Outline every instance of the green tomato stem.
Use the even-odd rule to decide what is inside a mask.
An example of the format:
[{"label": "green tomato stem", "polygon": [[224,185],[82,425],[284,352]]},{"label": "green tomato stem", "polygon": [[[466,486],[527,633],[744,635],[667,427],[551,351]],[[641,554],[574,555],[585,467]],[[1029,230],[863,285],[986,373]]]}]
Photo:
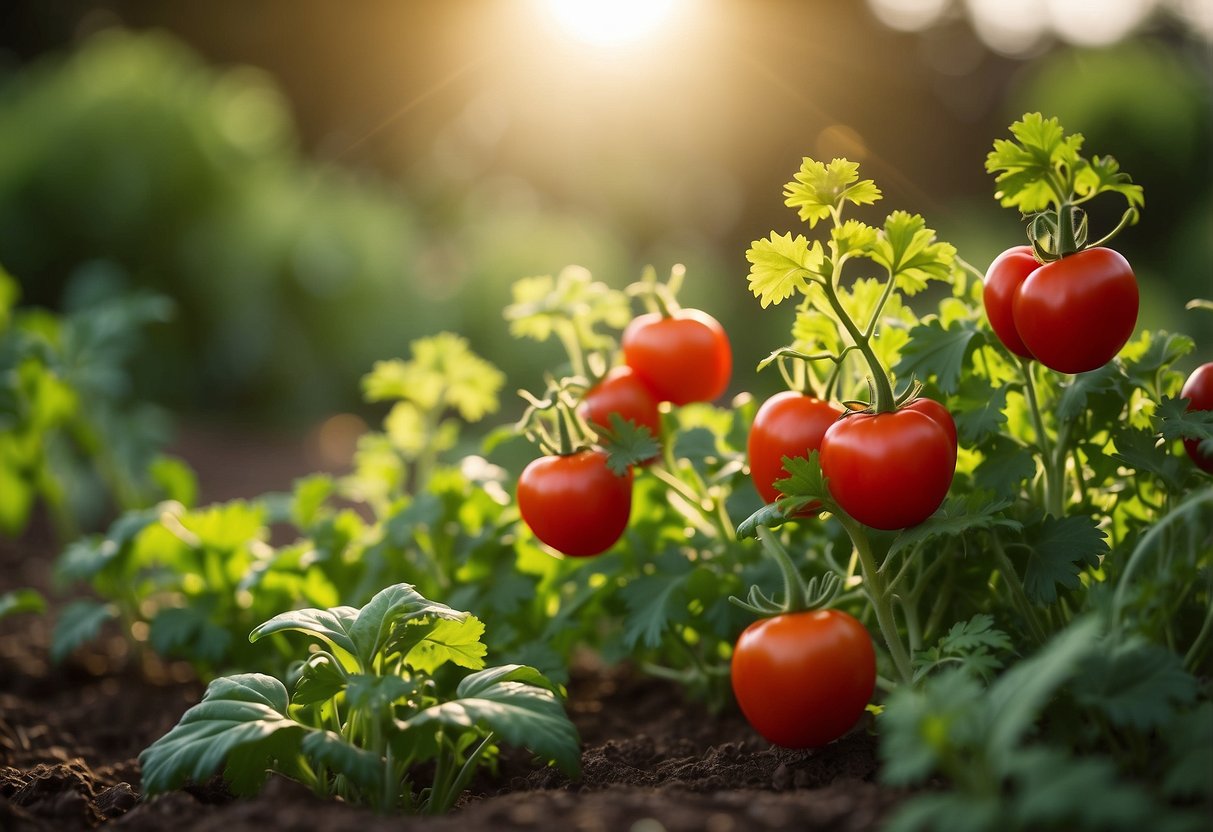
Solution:
[{"label": "green tomato stem", "polygon": [[887,372],[880,363],[871,346],[869,337],[859,330],[858,326],[842,306],[832,281],[823,281],[822,285],[828,302],[831,308],[850,336],[870,368],[875,390],[875,412],[880,413],[894,410],[895,399],[891,383]]},{"label": "green tomato stem", "polygon": [[904,684],[911,685],[913,681],[912,661],[897,628],[889,591],[883,576],[877,566],[869,538],[859,523],[841,511],[835,515],[849,535],[859,557],[861,571],[869,599],[876,616],[878,626],[899,676]]},{"label": "green tomato stem", "polygon": [[787,551],[768,527],[759,525],[755,531],[765,552],[774,560],[780,570],[784,590],[783,613],[799,612],[807,609],[807,601],[805,584],[796,569]]},{"label": "green tomato stem", "polygon": [[1031,360],[1020,357],[1019,363],[1022,370],[1027,398],[1037,436],[1044,476],[1044,492],[1046,511],[1059,519],[1064,513],[1061,484],[1055,480],[1057,467],[1052,448],[1045,427],[1033,376]]}]

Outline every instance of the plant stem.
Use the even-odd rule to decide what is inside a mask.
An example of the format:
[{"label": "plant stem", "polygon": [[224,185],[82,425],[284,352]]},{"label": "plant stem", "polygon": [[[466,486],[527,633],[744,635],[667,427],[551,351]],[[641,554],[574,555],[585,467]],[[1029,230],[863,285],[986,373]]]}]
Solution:
[{"label": "plant stem", "polygon": [[555,324],[554,329],[569,358],[572,374],[576,376],[587,377],[584,353],[577,335],[576,329],[571,321],[563,320]]},{"label": "plant stem", "polygon": [[1056,481],[1056,465],[1051,445],[1045,428],[1032,370],[1031,360],[1020,357],[1019,362],[1022,369],[1029,406],[1037,436],[1037,444],[1040,450],[1044,477],[1044,491],[1046,511],[1059,519],[1064,513],[1061,484]]},{"label": "plant stem", "polygon": [[866,590],[887,648],[902,682],[909,685],[913,682],[912,661],[897,629],[889,592],[883,576],[878,569],[868,536],[860,524],[842,512],[834,514],[848,533],[857,552]]},{"label": "plant stem", "polygon": [[824,280],[821,284],[831,308],[848,333],[869,366],[876,393],[874,405],[877,413],[893,411],[895,398],[887,372],[880,363],[871,347],[870,340],[858,327],[843,307],[832,282]]}]

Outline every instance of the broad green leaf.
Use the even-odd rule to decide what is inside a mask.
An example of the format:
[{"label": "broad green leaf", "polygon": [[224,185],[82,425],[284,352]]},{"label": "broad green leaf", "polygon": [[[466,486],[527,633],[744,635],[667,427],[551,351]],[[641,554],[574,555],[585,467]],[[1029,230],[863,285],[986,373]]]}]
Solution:
[{"label": "broad green leaf", "polygon": [[431,438],[428,434],[425,415],[417,405],[409,401],[400,401],[395,403],[384,420],[384,432],[394,448],[398,450],[408,458],[413,459],[425,449]]},{"label": "broad green leaf", "polygon": [[1101,556],[1109,551],[1105,534],[1090,517],[1076,515],[1063,518],[1045,517],[1042,523],[1028,530],[1028,544],[1031,549],[1023,579],[1025,592],[1034,603],[1048,604],[1057,601],[1057,586],[1076,590],[1081,584],[1079,576],[1084,567],[1098,567]]},{"label": "broad green leaf", "polygon": [[226,762],[233,791],[242,794],[254,793],[260,786],[270,768],[292,770],[305,728],[287,716],[288,696],[286,689],[277,679],[261,674],[242,674],[219,678],[210,683],[202,701],[188,710],[171,730],[140,754],[143,792],[150,796],[173,790],[188,780],[204,783]]},{"label": "broad green leaf", "polygon": [[483,668],[487,648],[482,641],[485,625],[475,617],[469,615],[465,618],[456,620],[441,618],[435,621],[432,628],[428,628],[424,637],[404,653],[404,660],[406,664],[425,674],[432,674],[440,667],[447,663],[474,670]]},{"label": "broad green leaf", "polygon": [[34,589],[24,588],[0,594],[0,618],[10,615],[25,613],[36,613],[40,614],[46,612],[46,603],[44,597]]},{"label": "broad green leaf", "polygon": [[957,400],[950,409],[954,415],[960,444],[965,447],[976,446],[984,447],[985,440],[989,437],[1003,434],[1008,420],[1005,411],[1009,389],[1005,384],[993,388],[986,380],[975,374],[965,374],[960,381]]},{"label": "broad green leaf", "polygon": [[1181,488],[1187,462],[1171,453],[1168,443],[1160,440],[1156,434],[1149,430],[1125,430],[1117,433],[1115,437],[1116,452],[1113,457],[1121,463],[1139,472],[1152,474],[1160,478],[1170,488],[1177,490]]},{"label": "broad green leaf", "polygon": [[293,701],[295,705],[313,705],[327,701],[346,688],[348,676],[334,656],[324,652],[320,652],[310,656],[302,668],[295,686]]},{"label": "broad green leaf", "polygon": [[958,392],[961,373],[970,350],[981,345],[986,337],[973,320],[958,322],[946,330],[938,318],[932,318],[916,326],[909,332],[909,340],[901,349],[901,359],[892,371],[898,378],[907,379],[912,375],[923,381],[934,378],[939,389],[944,393],[950,395]]},{"label": "broad green leaf", "polygon": [[818,221],[829,216],[832,208],[840,210],[846,201],[857,205],[872,204],[881,198],[881,193],[872,180],[859,180],[858,165],[845,159],[834,158],[828,166],[805,156],[793,181],[784,186],[785,205],[798,210],[799,218],[814,227]]},{"label": "broad green leaf", "polygon": [[751,265],[748,282],[750,291],[759,298],[762,308],[778,303],[798,293],[807,292],[811,280],[822,276],[825,260],[824,252],[819,241],[809,242],[802,234],[793,238],[791,234],[781,235],[772,233],[768,239],[754,241],[745,256]]},{"label": "broad green leaf", "polygon": [[50,653],[53,662],[58,663],[62,661],[79,646],[97,637],[104,622],[117,617],[119,611],[113,605],[89,600],[78,600],[70,603],[61,611],[53,632]]},{"label": "broad green leaf", "polygon": [[1162,784],[1164,793],[1170,798],[1191,798],[1209,795],[1208,772],[1213,771],[1213,702],[1204,701],[1192,711],[1176,716],[1162,732],[1166,742],[1170,759],[1169,769]]},{"label": "broad green leaf", "polygon": [[183,459],[162,454],[156,456],[148,467],[148,475],[164,495],[165,499],[178,503],[188,508],[196,505],[199,488],[196,473]]},{"label": "broad green leaf", "polygon": [[[459,685],[456,699],[429,707],[397,725],[403,734],[445,726],[460,729],[477,728],[483,731],[492,731],[509,744],[528,748],[543,757],[552,760],[569,776],[576,777],[581,769],[578,732],[566,715],[559,699],[549,690],[514,678],[527,679],[534,669],[515,669],[503,676],[497,667],[469,675]],[[407,736],[395,741],[408,743]]]},{"label": "broad green leaf", "polygon": [[385,775],[385,760],[379,755],[351,744],[333,731],[311,731],[303,736],[300,747],[302,753],[310,762],[323,764],[332,774],[342,775],[361,788],[371,790],[382,787]]},{"label": "broad green leaf", "polygon": [[369,667],[373,657],[380,653],[388,643],[393,630],[397,625],[416,618],[429,617],[461,621],[467,617],[466,613],[456,611],[443,604],[427,600],[409,584],[396,584],[381,590],[357,613],[349,628],[349,636],[355,648],[354,652],[364,667]]},{"label": "broad green leaf", "polygon": [[1002,832],[1005,828],[1006,808],[994,795],[977,795],[961,792],[949,792],[939,793],[928,792],[913,797],[900,804],[893,810],[891,818],[882,827],[883,832],[937,832],[941,830],[951,830],[967,832]]},{"label": "broad green leaf", "polygon": [[247,547],[250,541],[265,540],[268,536],[266,521],[267,512],[265,506],[259,502],[250,502],[243,500],[235,500],[220,504],[182,514],[179,523],[197,538],[197,546],[221,552],[232,552]]},{"label": "broad green leaf", "polygon": [[1118,404],[1122,405],[1129,393],[1127,380],[1114,361],[1096,370],[1076,375],[1064,389],[1057,407],[1058,418],[1063,422],[1072,422],[1093,412],[1092,399],[1110,394],[1114,407],[1119,414]]},{"label": "broad green leaf", "polygon": [[908,295],[913,295],[925,289],[929,280],[946,280],[950,277],[956,250],[950,243],[936,241],[936,232],[926,227],[924,219],[919,215],[896,210],[888,216],[869,257],[886,268],[899,289]]},{"label": "broad green leaf", "polygon": [[403,677],[394,675],[352,674],[348,678],[345,694],[346,702],[355,712],[374,714],[386,713],[386,708],[394,702],[404,699],[417,693],[417,684]]},{"label": "broad green leaf", "polygon": [[1098,709],[1116,727],[1145,733],[1166,725],[1178,710],[1194,701],[1198,691],[1197,679],[1184,670],[1182,658],[1166,648],[1137,639],[1119,643],[1105,643],[1101,649],[1087,656],[1072,686],[1077,701],[1084,707]]},{"label": "broad green leaf", "polygon": [[477,697],[500,682],[513,681],[545,689],[560,696],[560,687],[555,684],[535,667],[524,665],[513,664],[492,667],[467,675],[460,683],[455,694],[459,697]]},{"label": "broad green leaf", "polygon": [[217,665],[223,661],[231,642],[231,634],[222,626],[211,621],[206,606],[195,605],[186,607],[162,609],[150,622],[149,640],[156,652],[164,656],[181,655],[192,660]]},{"label": "broad green leaf", "polygon": [[249,635],[250,642],[254,642],[267,635],[278,632],[297,631],[320,639],[352,656],[358,656],[358,650],[352,636],[351,631],[359,613],[358,609],[348,606],[339,606],[327,609],[317,609],[313,608],[290,611],[280,614],[257,626]]},{"label": "broad green leaf", "polygon": [[320,518],[325,502],[335,493],[335,484],[331,476],[323,474],[315,474],[295,480],[293,487],[290,514],[293,523],[300,529],[308,529]]}]

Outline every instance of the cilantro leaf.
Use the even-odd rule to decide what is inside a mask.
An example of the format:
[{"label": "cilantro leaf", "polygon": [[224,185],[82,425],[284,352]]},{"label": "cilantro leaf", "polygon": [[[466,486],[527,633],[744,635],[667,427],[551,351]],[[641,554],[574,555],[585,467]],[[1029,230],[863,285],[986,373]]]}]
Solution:
[{"label": "cilantro leaf", "polygon": [[798,209],[799,218],[814,227],[818,221],[829,216],[832,208],[840,209],[846,200],[857,205],[872,204],[881,198],[881,193],[872,179],[859,180],[858,165],[845,159],[834,158],[828,166],[805,156],[800,169],[784,190],[785,206]]},{"label": "cilantro leaf", "polygon": [[851,219],[831,229],[831,238],[837,250],[837,256],[841,257],[847,255],[867,253],[876,244],[878,233],[877,229],[857,220]]},{"label": "cilantro leaf", "polygon": [[1191,704],[1196,699],[1198,688],[1197,680],[1183,668],[1183,660],[1169,649],[1137,639],[1118,644],[1106,643],[1104,649],[1087,656],[1072,686],[1079,705],[1099,709],[1116,727],[1136,729],[1145,732],[1166,725],[1179,707]]},{"label": "cilantro leaf", "polygon": [[377,362],[362,381],[365,397],[371,402],[393,399],[411,401],[423,410],[433,410],[440,407],[453,407],[467,422],[476,422],[499,408],[498,394],[505,381],[504,374],[489,362],[475,354],[464,337],[446,332],[413,341],[411,345],[412,358],[407,361],[399,359]]},{"label": "cilantro leaf", "polygon": [[1057,586],[1076,590],[1082,584],[1078,576],[1084,567],[1097,568],[1101,556],[1109,551],[1106,535],[1091,518],[1083,516],[1071,516],[1059,519],[1048,515],[1039,525],[1029,529],[1028,542],[1032,550],[1024,574],[1024,589],[1029,598],[1037,603],[1054,603],[1057,599]]},{"label": "cilantro leaf", "polygon": [[622,329],[631,318],[630,303],[625,294],[593,279],[589,271],[580,266],[568,266],[554,278],[549,275],[524,278],[515,282],[512,288],[513,303],[505,309],[504,316],[510,323],[510,331],[513,336],[545,342],[560,327],[572,326],[580,342],[590,349],[601,349],[611,346],[611,339],[595,330],[600,324],[613,329]]},{"label": "cilantro leaf", "polygon": [[1088,199],[1101,193],[1114,192],[1122,194],[1126,199],[1131,207],[1138,208],[1144,206],[1144,191],[1141,185],[1133,184],[1128,174],[1120,171],[1118,162],[1112,156],[1095,156],[1090,161],[1080,160],[1075,169],[1075,192],[1081,197]]},{"label": "cilantro leaf", "polygon": [[886,268],[899,289],[908,295],[913,295],[926,288],[928,280],[948,280],[957,249],[949,243],[936,241],[936,233],[927,227],[922,216],[902,211],[895,211],[888,216],[869,255],[871,259]]},{"label": "cilantro leaf", "polygon": [[639,425],[624,419],[617,413],[611,413],[609,418],[611,427],[608,431],[600,427],[596,428],[601,438],[601,443],[607,454],[607,465],[616,475],[623,476],[631,466],[640,464],[652,459],[661,453],[661,446],[646,426]]},{"label": "cilantro leaf", "polygon": [[1186,399],[1163,397],[1159,403],[1154,415],[1155,423],[1159,432],[1165,440],[1170,441],[1177,439],[1190,439],[1205,440],[1213,438],[1213,411],[1203,410],[1187,410]]},{"label": "cilantro leaf", "polygon": [[667,627],[680,605],[685,605],[683,589],[693,570],[690,563],[680,555],[661,557],[656,565],[631,581],[620,592],[629,612],[624,629],[624,641],[630,647],[634,647],[639,643],[649,647],[657,647]]},{"label": "cilantro leaf", "polygon": [[1079,158],[1078,154],[1083,142],[1082,134],[1066,136],[1058,118],[1044,119],[1040,113],[1028,113],[1010,127],[1014,140],[995,139],[993,151],[988,154],[985,165],[987,172],[998,174],[995,179],[997,188],[995,196],[1004,207],[1015,207],[1025,214],[1041,211],[1058,199],[1050,179],[1056,176],[1059,166],[1073,166]]},{"label": "cilantro leaf", "polygon": [[1036,474],[1036,464],[1031,454],[1015,441],[1002,435],[990,439],[981,447],[984,458],[974,471],[974,482],[977,487],[995,494],[1018,494],[1023,484]]},{"label": "cilantro leaf", "polygon": [[959,538],[973,531],[992,529],[998,527],[1014,529],[1020,527],[1018,522],[1002,516],[1002,511],[1010,504],[1009,500],[991,500],[979,491],[965,496],[948,498],[940,509],[921,524],[899,532],[889,548],[888,558],[906,549],[920,545],[931,539]]},{"label": "cilantro leaf", "polygon": [[773,483],[775,487],[783,496],[779,501],[778,505],[785,516],[790,516],[814,502],[820,502],[824,510],[831,510],[834,505],[832,497],[828,489],[828,484],[820,465],[819,451],[813,450],[808,457],[782,457],[783,468],[790,475]]},{"label": "cilantro leaf", "polygon": [[763,308],[776,304],[799,292],[807,291],[810,279],[821,277],[825,261],[824,251],[819,241],[810,242],[802,235],[792,236],[790,232],[784,235],[772,233],[768,239],[754,241],[745,256],[751,264],[749,279],[749,290],[758,298]]},{"label": "cilantro leaf", "polygon": [[994,621],[990,615],[978,614],[968,621],[956,623],[933,647],[916,655],[914,661],[916,671],[915,678],[919,680],[936,668],[944,666],[955,666],[989,682],[996,671],[1002,668],[1003,662],[999,655],[1011,652],[1012,648],[1010,637],[1004,632],[993,627]]},{"label": "cilantro leaf", "polygon": [[487,648],[481,641],[486,626],[477,618],[470,615],[461,620],[439,619],[426,628],[425,636],[408,650],[405,656],[405,663],[424,673],[431,674],[444,664],[449,663],[462,667],[478,670],[484,667]]}]

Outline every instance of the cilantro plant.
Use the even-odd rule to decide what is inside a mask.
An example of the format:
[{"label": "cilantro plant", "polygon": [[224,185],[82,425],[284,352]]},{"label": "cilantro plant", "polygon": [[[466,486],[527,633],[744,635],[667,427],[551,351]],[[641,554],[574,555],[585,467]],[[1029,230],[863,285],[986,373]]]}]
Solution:
[{"label": "cilantro plant", "polygon": [[[301,632],[318,643],[295,664],[288,683],[259,672],[220,677],[211,682],[202,701],[186,712],[178,724],[141,754],[144,793],[152,796],[179,787],[186,779],[205,780],[222,766],[226,781],[238,794],[256,793],[271,771],[302,782],[319,794],[371,806],[382,812],[441,813],[451,808],[480,766],[491,763],[501,742],[527,747],[574,778],[579,772],[579,737],[565,714],[556,687],[533,668],[515,665],[484,668],[483,623],[470,615],[424,598],[406,583],[381,589],[362,609],[345,606],[284,612],[259,625],[248,637],[253,642],[274,633]],[[448,665],[472,670],[450,691],[439,671]]]}]

